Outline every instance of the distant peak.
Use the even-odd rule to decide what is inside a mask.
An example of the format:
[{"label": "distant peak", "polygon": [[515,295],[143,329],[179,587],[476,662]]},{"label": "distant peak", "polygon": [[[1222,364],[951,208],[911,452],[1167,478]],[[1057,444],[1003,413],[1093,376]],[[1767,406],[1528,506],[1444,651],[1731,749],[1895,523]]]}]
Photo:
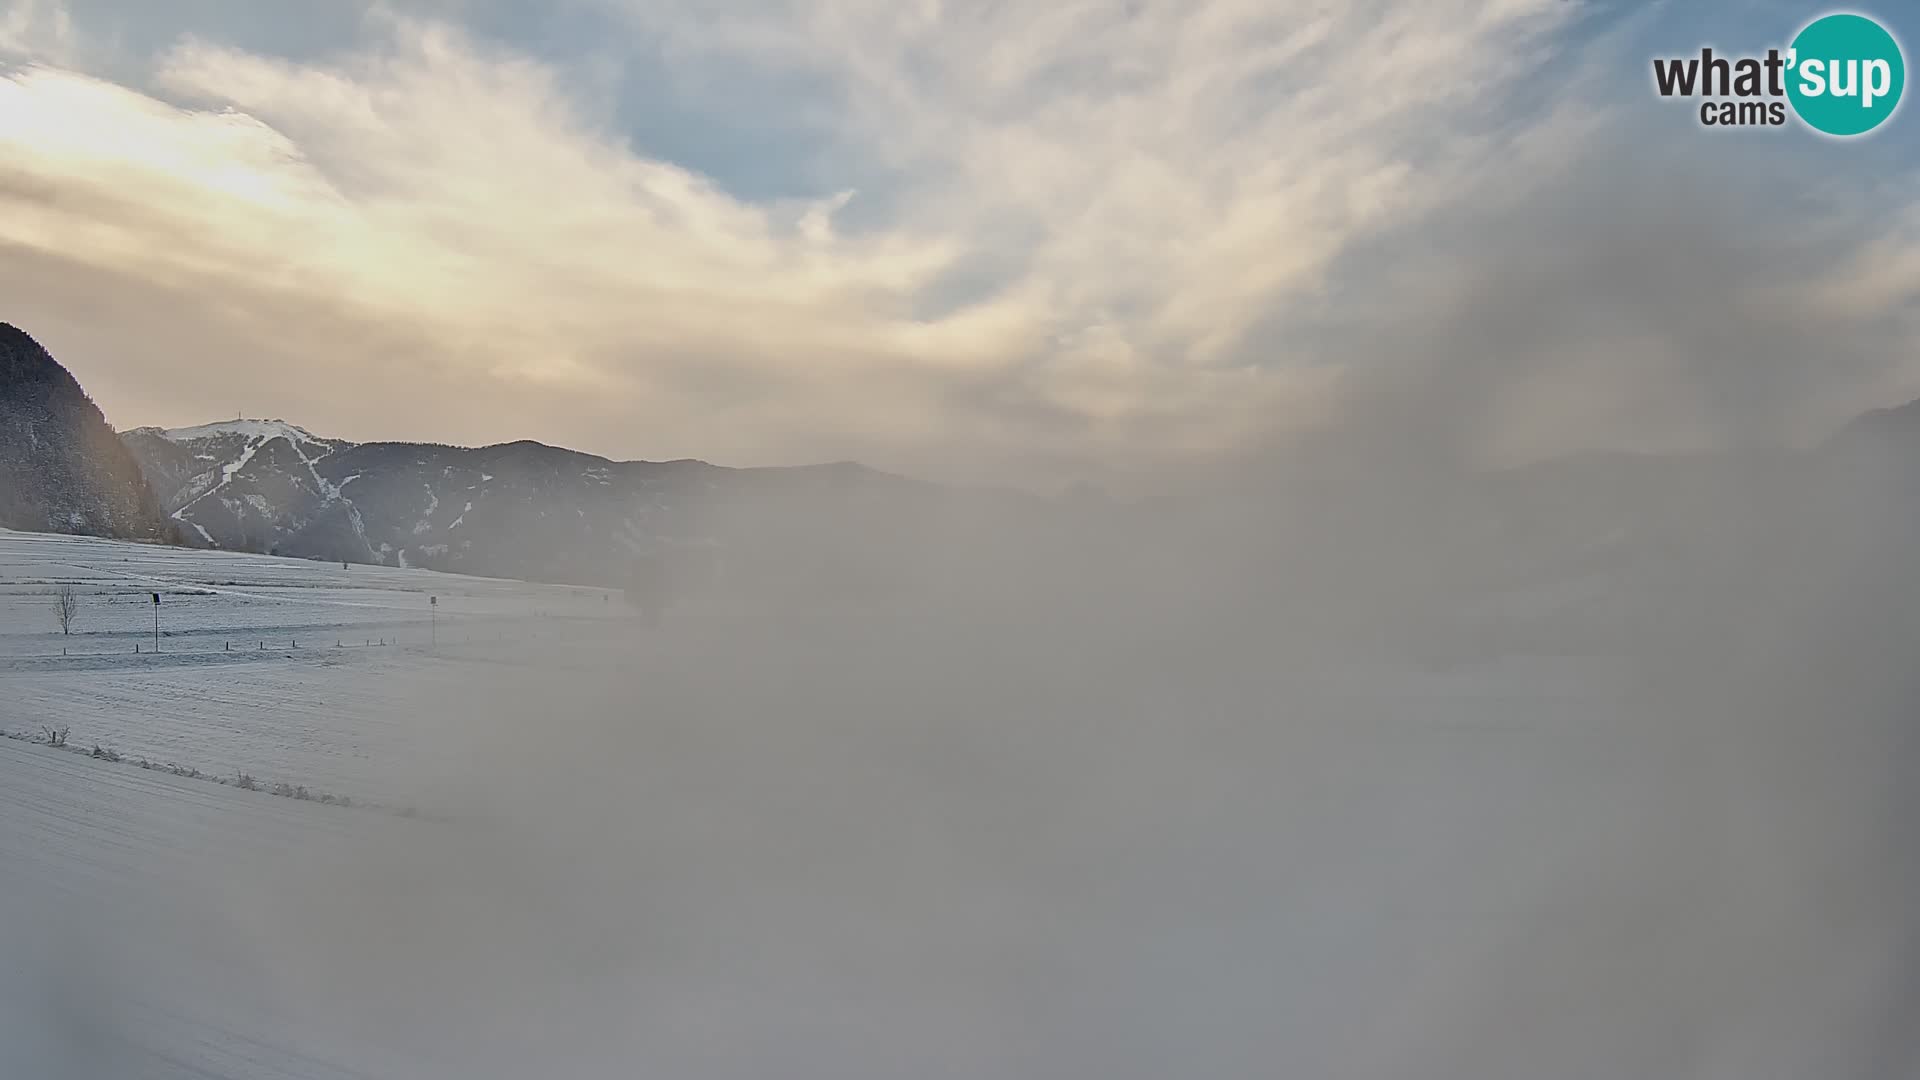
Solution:
[{"label": "distant peak", "polygon": [[237,436],[262,439],[286,438],[291,441],[308,442],[322,441],[307,430],[279,419],[236,419],[191,427],[166,429],[157,432],[161,437],[173,442],[182,442],[222,436]]}]

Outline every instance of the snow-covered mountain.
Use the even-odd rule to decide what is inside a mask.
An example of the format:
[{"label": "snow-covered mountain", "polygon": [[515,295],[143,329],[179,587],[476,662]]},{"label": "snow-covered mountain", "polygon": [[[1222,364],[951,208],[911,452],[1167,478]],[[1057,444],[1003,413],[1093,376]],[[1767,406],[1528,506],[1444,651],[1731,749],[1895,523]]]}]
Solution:
[{"label": "snow-covered mountain", "polygon": [[356,443],[323,437],[281,420],[236,420],[178,429],[139,428],[123,435],[186,543],[216,548],[541,580],[603,583],[622,580],[637,553],[664,547],[725,545],[737,554],[751,547],[769,519],[798,529],[809,521],[844,537],[885,532],[884,520],[861,525],[864,514],[893,519],[925,485],[851,464],[775,469],[728,469],[698,461],[622,462],[527,441],[477,448],[408,443]]},{"label": "snow-covered mountain", "polygon": [[150,485],[160,494],[165,512],[181,525],[184,540],[211,547],[256,551],[274,550],[288,536],[305,529],[337,493],[313,464],[352,444],[320,439],[285,421],[239,420],[180,429],[139,428],[123,434],[123,440],[133,450]]}]

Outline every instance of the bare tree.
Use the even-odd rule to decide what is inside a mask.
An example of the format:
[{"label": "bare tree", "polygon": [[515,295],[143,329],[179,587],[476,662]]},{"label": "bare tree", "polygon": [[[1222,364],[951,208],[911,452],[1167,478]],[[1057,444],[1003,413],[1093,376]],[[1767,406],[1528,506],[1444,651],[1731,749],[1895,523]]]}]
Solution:
[{"label": "bare tree", "polygon": [[59,627],[63,635],[70,635],[78,612],[78,596],[71,587],[62,587],[56,595],[56,616]]}]

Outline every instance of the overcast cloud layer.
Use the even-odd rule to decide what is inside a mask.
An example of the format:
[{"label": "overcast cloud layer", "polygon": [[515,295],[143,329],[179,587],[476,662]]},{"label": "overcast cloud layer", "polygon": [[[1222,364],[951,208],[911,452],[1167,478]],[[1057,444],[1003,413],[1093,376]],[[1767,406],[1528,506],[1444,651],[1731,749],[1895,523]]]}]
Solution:
[{"label": "overcast cloud layer", "polygon": [[26,327],[77,373],[118,425],[196,423],[235,413],[282,416],[332,436],[482,443],[528,437],[616,456],[780,463],[848,457],[940,477],[1045,482],[1214,455],[1365,415],[1479,456],[1523,457],[1600,445],[1648,449],[1808,437],[1857,409],[1913,396],[1920,186],[1898,135],[1841,146],[1796,130],[1713,136],[1646,89],[1646,57],[1757,33],[1756,48],[1784,39],[1810,13],[1769,3],[1672,12],[1538,0],[1318,3],[1160,0],[1021,5],[573,0],[537,16],[489,2],[370,5],[196,4],[171,26],[131,0],[0,0],[0,317]]}]

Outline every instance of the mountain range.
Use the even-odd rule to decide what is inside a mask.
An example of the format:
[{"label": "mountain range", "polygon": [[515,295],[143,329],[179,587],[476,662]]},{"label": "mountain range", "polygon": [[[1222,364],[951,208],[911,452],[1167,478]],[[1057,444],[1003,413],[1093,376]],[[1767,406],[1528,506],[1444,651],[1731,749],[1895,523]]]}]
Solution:
[{"label": "mountain range", "polygon": [[1183,611],[1307,612],[1315,633],[1375,631],[1387,613],[1433,610],[1476,631],[1439,637],[1614,638],[1679,611],[1742,561],[1806,566],[1795,550],[1832,554],[1865,537],[1889,551],[1920,534],[1920,403],[1865,414],[1813,450],[1684,455],[1588,454],[1472,476],[1377,478],[1370,469],[1310,468],[1282,480],[1258,477],[1136,501],[947,488],[848,463],[782,468],[729,468],[698,461],[619,461],[527,441],[474,448],[328,438],[283,420],[233,420],[180,429],[136,428],[116,437],[76,381],[23,332],[0,324],[0,526],[163,540],[193,546],[617,588],[647,556],[699,553],[756,601],[812,604],[945,590],[943,603],[990,603],[1016,593],[1026,608],[1044,607],[1036,582],[1068,604],[1119,591],[1170,627]]},{"label": "mountain range", "polygon": [[753,548],[752,523],[778,519],[789,534],[808,522],[840,533],[890,500],[906,500],[933,490],[927,485],[849,463],[790,468],[734,469],[692,460],[658,462],[614,460],[528,441],[473,448],[398,442],[359,443],[323,437],[285,421],[244,419],[179,429],[136,428],[122,437],[186,545],[591,585],[621,580],[635,557],[669,548]]}]

